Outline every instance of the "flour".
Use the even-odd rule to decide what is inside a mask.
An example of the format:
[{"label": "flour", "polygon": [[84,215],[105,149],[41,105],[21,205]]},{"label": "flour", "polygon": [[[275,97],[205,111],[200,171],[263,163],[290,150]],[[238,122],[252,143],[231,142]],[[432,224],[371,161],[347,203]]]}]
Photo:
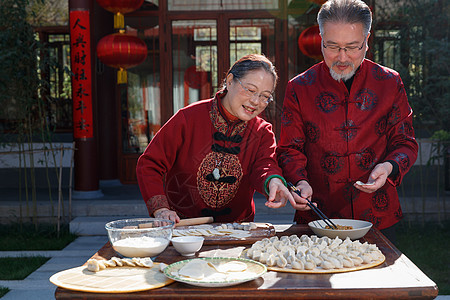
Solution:
[{"label": "flour", "polygon": [[124,256],[129,257],[152,257],[157,255],[164,251],[169,244],[169,240],[163,238],[157,237],[140,237],[136,238],[128,238],[116,241],[113,245],[114,250]]}]

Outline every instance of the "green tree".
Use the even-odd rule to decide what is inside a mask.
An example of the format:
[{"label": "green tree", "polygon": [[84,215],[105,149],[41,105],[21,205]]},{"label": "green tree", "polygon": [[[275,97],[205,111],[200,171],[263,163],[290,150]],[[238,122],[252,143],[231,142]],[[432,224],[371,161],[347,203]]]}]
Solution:
[{"label": "green tree", "polygon": [[68,1],[54,0],[30,0],[26,7],[27,17],[27,21],[34,26],[53,26],[68,25]]},{"label": "green tree", "polygon": [[[52,159],[56,167],[56,157],[51,145],[52,137],[48,124],[45,106],[47,102],[39,95],[44,95],[43,91],[48,88],[49,82],[41,78],[40,71],[48,68],[51,64],[47,59],[42,59],[45,49],[37,40],[32,26],[27,20],[26,8],[29,3],[28,0],[2,0],[0,7],[0,97],[0,119],[7,120],[0,136],[0,147],[10,147],[19,153],[20,164],[19,173],[19,200],[22,204],[22,191],[27,205],[25,215],[33,219],[37,226],[36,179],[34,161],[34,142],[38,141],[45,144],[48,150],[42,163],[46,168],[49,196],[51,202],[51,186],[48,174],[48,160]],[[55,166],[56,176],[58,179],[58,172]],[[23,216],[21,210],[20,221]]]},{"label": "green tree", "polygon": [[448,54],[449,44],[449,18],[450,6],[449,1],[441,0],[419,0],[385,1],[377,1],[375,28],[382,26],[387,29],[392,28],[398,29],[401,46],[400,60],[401,64],[395,67],[400,73],[404,82],[410,103],[414,111],[414,126],[426,136],[430,136],[439,129],[449,130],[450,126],[450,71],[449,67],[450,59]]}]

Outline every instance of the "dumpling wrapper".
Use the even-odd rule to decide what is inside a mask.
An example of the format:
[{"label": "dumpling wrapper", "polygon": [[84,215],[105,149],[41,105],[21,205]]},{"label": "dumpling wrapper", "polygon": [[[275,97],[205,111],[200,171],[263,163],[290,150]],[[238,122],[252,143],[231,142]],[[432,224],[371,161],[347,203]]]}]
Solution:
[{"label": "dumpling wrapper", "polygon": [[200,259],[195,259],[190,261],[179,270],[178,273],[181,276],[199,280],[212,276],[217,273],[217,271],[205,261]]},{"label": "dumpling wrapper", "polygon": [[238,239],[243,239],[248,237],[252,235],[251,234],[249,231],[239,230],[231,230],[229,236],[230,237]]},{"label": "dumpling wrapper", "polygon": [[364,183],[360,181],[356,181],[356,184],[361,186],[365,185],[368,186],[376,184],[374,182],[370,183]]},{"label": "dumpling wrapper", "polygon": [[239,261],[231,261],[217,266],[216,267],[216,268],[218,271],[226,273],[231,272],[241,272],[245,271],[248,267],[246,263]]}]

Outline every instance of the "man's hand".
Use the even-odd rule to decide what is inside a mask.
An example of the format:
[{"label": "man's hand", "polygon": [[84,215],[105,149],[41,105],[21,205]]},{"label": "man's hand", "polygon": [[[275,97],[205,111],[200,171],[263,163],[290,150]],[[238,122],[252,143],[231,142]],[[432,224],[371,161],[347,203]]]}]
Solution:
[{"label": "man's hand", "polygon": [[390,174],[391,173],[393,168],[392,164],[388,162],[384,162],[384,163],[377,164],[372,171],[370,175],[366,184],[360,184],[356,183],[355,182],[354,187],[364,192],[368,193],[372,193],[376,191],[380,188],[383,187],[386,182],[387,178]]}]

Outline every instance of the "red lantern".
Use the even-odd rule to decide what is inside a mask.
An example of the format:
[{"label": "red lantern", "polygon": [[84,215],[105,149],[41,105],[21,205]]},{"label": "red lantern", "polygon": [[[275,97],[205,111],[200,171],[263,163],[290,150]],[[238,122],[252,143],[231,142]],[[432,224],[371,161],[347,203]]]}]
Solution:
[{"label": "red lantern", "polygon": [[123,14],[125,14],[136,10],[140,8],[144,1],[145,0],[97,0],[98,4],[105,9],[115,14],[114,17],[114,28],[124,28],[124,18]]},{"label": "red lantern", "polygon": [[184,82],[186,82],[189,87],[196,89],[200,89],[203,85],[207,83],[208,79],[207,76],[208,76],[207,72],[206,72],[202,70],[197,70],[197,68],[195,65],[190,67],[185,71],[184,78]]},{"label": "red lantern", "polygon": [[321,44],[321,38],[318,24],[304,30],[300,35],[298,39],[298,44],[299,48],[304,55],[317,59],[322,59]]},{"label": "red lantern", "polygon": [[127,83],[127,78],[126,69],[140,64],[147,58],[147,46],[140,38],[120,32],[120,33],[111,34],[104,37],[97,43],[97,57],[105,64],[115,68],[119,68],[118,75],[118,83]]}]

